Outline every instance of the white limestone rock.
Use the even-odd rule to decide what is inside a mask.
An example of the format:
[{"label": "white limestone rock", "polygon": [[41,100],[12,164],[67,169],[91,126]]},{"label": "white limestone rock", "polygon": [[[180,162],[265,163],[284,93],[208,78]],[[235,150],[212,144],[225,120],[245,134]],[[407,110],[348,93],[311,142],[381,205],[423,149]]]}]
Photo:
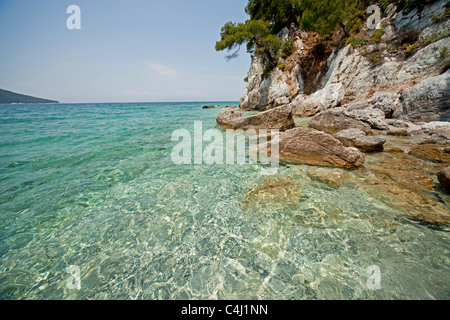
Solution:
[{"label": "white limestone rock", "polygon": [[297,105],[294,110],[294,116],[303,117],[307,117],[312,116],[327,109],[332,108],[339,106],[345,94],[344,86],[340,83],[334,83],[336,84],[331,84],[322,89],[317,91],[313,94],[307,99]]}]

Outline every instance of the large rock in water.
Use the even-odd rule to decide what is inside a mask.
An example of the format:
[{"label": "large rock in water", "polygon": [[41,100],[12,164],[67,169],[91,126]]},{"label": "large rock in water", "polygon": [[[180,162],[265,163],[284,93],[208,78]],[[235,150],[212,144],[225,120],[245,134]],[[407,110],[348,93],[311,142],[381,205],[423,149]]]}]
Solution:
[{"label": "large rock in water", "polygon": [[364,152],[372,152],[383,151],[383,147],[386,142],[386,138],[382,136],[368,136],[362,131],[358,129],[347,129],[340,132],[334,135],[344,146],[349,147],[355,147]]},{"label": "large rock in water", "polygon": [[238,120],[242,118],[242,114],[233,106],[234,107],[226,107],[220,110],[220,111],[216,119],[217,124],[223,127],[228,128],[232,125],[231,124]]},{"label": "large rock in water", "polygon": [[371,129],[370,125],[354,118],[344,113],[345,108],[335,108],[320,113],[312,118],[309,122],[309,126],[318,130],[330,133],[336,133],[346,129],[353,129],[351,128],[359,129],[367,134]]},{"label": "large rock in water", "polygon": [[379,130],[385,130],[389,129],[388,125],[385,122],[385,116],[384,112],[380,109],[371,106],[367,108],[363,109],[347,107],[344,112],[346,115],[351,117],[357,120],[362,121],[370,125],[371,128]]},{"label": "large rock in water", "polygon": [[[272,142],[277,141],[279,145],[279,156],[281,161],[291,163],[312,165],[347,168],[353,168],[362,166],[365,160],[364,154],[355,148],[347,148],[338,140],[327,133],[310,130],[298,127],[281,133],[276,137],[272,138]],[[270,152],[267,148],[268,144],[260,145],[260,152]]]},{"label": "large rock in water", "polygon": [[316,129],[330,133],[335,133],[343,130],[355,128],[363,131],[367,133],[371,131],[371,129],[382,130],[387,130],[389,127],[386,122],[385,113],[383,110],[374,106],[370,105],[351,104],[343,107],[334,108],[321,112],[312,118],[309,123],[310,126]]},{"label": "large rock in water", "polygon": [[308,117],[316,115],[318,113],[330,108],[333,108],[339,106],[345,94],[344,85],[338,83],[328,85],[324,88],[314,93],[307,99],[303,101],[297,106],[293,109],[294,116],[303,117]]},{"label": "large rock in water", "polygon": [[438,172],[437,176],[441,186],[448,190],[450,190],[450,167],[447,167]]},{"label": "large rock in water", "polygon": [[216,120],[217,124],[227,129],[235,129],[233,130],[241,129],[245,130],[252,129],[276,129],[282,131],[284,131],[295,127],[295,123],[292,117],[292,109],[288,106],[284,106],[276,108],[248,117],[242,117],[242,114],[234,107],[228,107],[221,110],[218,115]]}]

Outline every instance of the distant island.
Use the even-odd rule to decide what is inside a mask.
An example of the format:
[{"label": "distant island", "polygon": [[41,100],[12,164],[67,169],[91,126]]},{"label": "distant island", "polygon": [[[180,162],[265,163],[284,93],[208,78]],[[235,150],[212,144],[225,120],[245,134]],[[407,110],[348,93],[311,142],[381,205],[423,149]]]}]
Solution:
[{"label": "distant island", "polygon": [[57,101],[51,100],[34,97],[16,93],[9,91],[1,89],[0,90],[0,104],[22,103],[60,103]]}]

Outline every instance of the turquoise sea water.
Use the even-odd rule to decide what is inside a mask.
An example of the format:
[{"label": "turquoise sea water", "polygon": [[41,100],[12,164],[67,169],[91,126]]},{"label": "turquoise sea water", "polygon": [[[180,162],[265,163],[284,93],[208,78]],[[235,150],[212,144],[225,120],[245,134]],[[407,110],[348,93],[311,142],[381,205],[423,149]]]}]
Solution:
[{"label": "turquoise sea water", "polygon": [[[193,130],[193,121],[202,121],[204,130],[214,127],[218,109],[203,110],[200,103],[143,103],[135,104],[0,105],[0,299],[434,299],[450,299],[450,239],[448,227],[435,227],[407,219],[398,209],[372,197],[355,181],[339,187],[332,187],[310,179],[307,166],[281,166],[275,176],[262,176],[259,165],[174,165],[169,154],[177,143],[170,140],[175,129]],[[69,289],[67,267],[77,265],[81,273],[81,290]],[[380,272],[380,289],[371,290],[373,274],[368,272],[369,266],[377,266]]]}]

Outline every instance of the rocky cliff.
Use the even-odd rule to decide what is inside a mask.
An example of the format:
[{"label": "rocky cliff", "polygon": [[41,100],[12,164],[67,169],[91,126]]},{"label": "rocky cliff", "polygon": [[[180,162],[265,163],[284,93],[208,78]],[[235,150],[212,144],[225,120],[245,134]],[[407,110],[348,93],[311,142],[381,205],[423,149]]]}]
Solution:
[{"label": "rocky cliff", "polygon": [[[294,115],[301,117],[312,116],[326,109],[352,104],[381,105],[386,114],[386,118],[402,119],[416,121],[450,120],[449,108],[450,100],[449,73],[445,72],[449,65],[450,47],[450,20],[448,16],[450,0],[440,0],[426,6],[409,11],[400,11],[392,4],[386,9],[376,31],[370,30],[364,25],[358,34],[345,41],[342,33],[336,32],[331,40],[319,47],[318,35],[303,32],[294,26],[282,30],[278,36],[283,40],[290,39],[293,43],[293,49],[289,56],[279,59],[278,66],[269,72],[265,71],[265,60],[253,55],[248,77],[248,84],[239,104],[240,110],[266,110],[289,104],[294,108]],[[374,32],[379,34],[375,37]]]},{"label": "rocky cliff", "polygon": [[[216,124],[226,128],[280,129],[280,135],[272,138],[279,143],[279,159],[284,163],[336,168],[312,168],[307,171],[315,178],[326,183],[334,176],[342,177],[342,168],[352,169],[348,183],[365,190],[374,197],[407,212],[409,218],[434,223],[450,224],[450,196],[449,192],[450,178],[450,0],[426,1],[411,11],[401,11],[391,4],[386,9],[376,30],[370,30],[365,26],[356,34],[350,36],[339,30],[327,41],[320,40],[318,35],[304,32],[293,26],[282,30],[278,36],[286,43],[290,43],[290,49],[281,54],[276,68],[268,70],[266,61],[254,55],[248,77],[248,84],[239,106],[240,110],[233,107],[220,110]],[[271,154],[270,143],[259,145],[259,152]],[[250,110],[264,111],[256,115],[244,116],[241,112]]]}]

